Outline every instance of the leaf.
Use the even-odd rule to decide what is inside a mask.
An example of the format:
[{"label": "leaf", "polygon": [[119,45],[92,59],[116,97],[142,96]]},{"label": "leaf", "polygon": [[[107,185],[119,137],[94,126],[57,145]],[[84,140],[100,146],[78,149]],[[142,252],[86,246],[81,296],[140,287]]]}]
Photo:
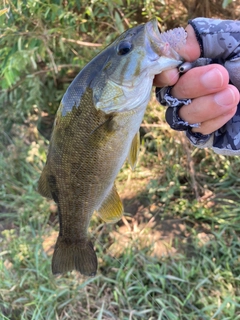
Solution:
[{"label": "leaf", "polygon": [[225,8],[233,1],[231,0],[223,0],[223,1],[222,5],[223,9],[227,9]]},{"label": "leaf", "polygon": [[59,41],[59,46],[61,50],[61,51],[64,55],[65,51],[65,47],[63,43],[62,38],[60,38]]},{"label": "leaf", "polygon": [[5,9],[1,9],[0,12],[0,16],[1,16],[8,12],[9,9],[7,8],[3,8]]},{"label": "leaf", "polygon": [[22,49],[22,39],[21,35],[18,39],[18,51],[21,51]]},{"label": "leaf", "polygon": [[101,320],[103,315],[104,306],[104,302],[103,301],[101,309],[98,315],[97,320]]},{"label": "leaf", "polygon": [[115,23],[117,27],[117,28],[121,34],[122,33],[124,32],[124,26],[121,18],[118,12],[116,10],[115,15]]},{"label": "leaf", "polygon": [[9,87],[14,83],[14,76],[12,71],[10,70],[8,70],[4,75],[6,80]]}]

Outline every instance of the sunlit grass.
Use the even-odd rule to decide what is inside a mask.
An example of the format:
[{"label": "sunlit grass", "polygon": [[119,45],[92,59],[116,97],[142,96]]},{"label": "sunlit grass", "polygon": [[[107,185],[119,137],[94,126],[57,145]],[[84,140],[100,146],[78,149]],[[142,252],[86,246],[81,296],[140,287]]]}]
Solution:
[{"label": "sunlit grass", "polygon": [[[56,277],[51,274],[52,245],[54,244],[58,228],[57,218],[53,204],[40,196],[36,191],[37,180],[45,160],[45,151],[47,147],[41,137],[27,141],[14,137],[10,143],[1,143],[0,165],[3,173],[1,177],[0,220],[0,319],[62,319],[194,319],[240,319],[240,264],[239,225],[240,219],[238,203],[240,194],[238,173],[240,169],[239,159],[219,156],[208,150],[197,150],[189,146],[183,136],[167,130],[162,118],[164,110],[153,104],[146,116],[148,127],[141,127],[142,145],[138,165],[132,174],[127,164],[121,170],[117,184],[126,205],[126,221],[113,225],[104,225],[97,216],[93,217],[89,231],[93,238],[98,256],[99,268],[97,276],[92,278],[85,278],[75,272]],[[151,112],[155,115],[155,119],[151,118]],[[136,206],[131,209],[132,202]]]}]

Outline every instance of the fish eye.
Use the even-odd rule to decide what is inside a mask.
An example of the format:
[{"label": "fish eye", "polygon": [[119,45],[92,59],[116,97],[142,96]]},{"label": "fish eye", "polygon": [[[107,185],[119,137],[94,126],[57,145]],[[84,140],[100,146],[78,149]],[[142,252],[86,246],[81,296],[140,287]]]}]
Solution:
[{"label": "fish eye", "polygon": [[132,48],[132,44],[130,42],[124,41],[122,42],[120,42],[118,46],[117,51],[118,55],[124,55],[130,52]]}]

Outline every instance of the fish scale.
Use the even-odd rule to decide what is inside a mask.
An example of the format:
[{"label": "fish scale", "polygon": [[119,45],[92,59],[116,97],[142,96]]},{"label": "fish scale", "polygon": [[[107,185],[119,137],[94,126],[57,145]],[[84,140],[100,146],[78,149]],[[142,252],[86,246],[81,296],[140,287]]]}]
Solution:
[{"label": "fish scale", "polygon": [[[123,214],[123,206],[114,184],[117,175],[127,157],[133,169],[136,164],[139,147],[139,128],[150,97],[154,75],[164,70],[178,66],[183,61],[176,51],[170,47],[167,41],[168,36],[162,39],[155,19],[147,23],[133,28],[125,32],[84,67],[70,85],[63,98],[57,113],[54,127],[49,147],[46,164],[39,180],[38,189],[43,196],[54,199],[57,204],[60,225],[60,229],[52,260],[52,270],[54,274],[67,272],[75,269],[85,275],[91,276],[97,273],[97,258],[92,244],[88,237],[88,225],[95,210],[105,222],[117,222]],[[182,44],[185,40],[185,32],[182,33]],[[169,39],[174,36],[174,32],[169,34]]]}]

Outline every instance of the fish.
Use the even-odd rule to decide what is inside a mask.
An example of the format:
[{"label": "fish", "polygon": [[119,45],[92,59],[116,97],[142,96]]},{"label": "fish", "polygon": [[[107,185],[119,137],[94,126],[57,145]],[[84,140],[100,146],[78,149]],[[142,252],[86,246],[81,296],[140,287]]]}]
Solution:
[{"label": "fish", "polygon": [[94,276],[97,272],[98,262],[94,247],[88,236],[88,228],[92,216],[95,211],[106,223],[113,223],[121,219],[124,209],[115,185],[116,176],[127,158],[133,170],[136,164],[140,145],[139,130],[147,105],[150,99],[154,76],[165,70],[179,66],[183,61],[177,52],[177,48],[186,42],[186,34],[183,28],[177,28],[164,33],[159,31],[157,19],[152,19],[146,23],[134,27],[124,32],[111,44],[104,49],[84,67],[69,86],[62,99],[54,121],[54,126],[50,141],[46,162],[38,182],[38,190],[41,195],[54,200],[58,207],[59,227],[59,233],[52,259],[52,274],[60,274],[75,270],[86,276]]}]

